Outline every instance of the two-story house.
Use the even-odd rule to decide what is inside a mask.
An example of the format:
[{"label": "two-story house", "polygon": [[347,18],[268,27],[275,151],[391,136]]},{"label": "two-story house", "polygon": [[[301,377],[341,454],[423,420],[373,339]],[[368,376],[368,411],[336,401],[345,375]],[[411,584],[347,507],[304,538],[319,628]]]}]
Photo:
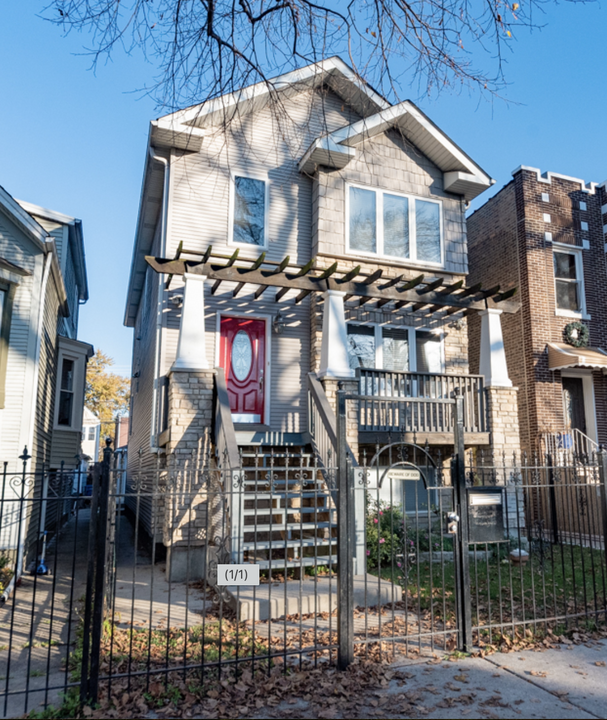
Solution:
[{"label": "two-story house", "polygon": [[[325,423],[333,411],[338,380],[367,396],[408,399],[404,404],[367,402],[356,411],[347,435],[354,458],[366,446],[393,437],[453,449],[453,427],[450,412],[429,400],[451,397],[457,387],[465,395],[467,443],[491,445],[493,423],[511,419],[509,411],[496,412],[497,393],[512,394],[500,342],[500,313],[515,310],[510,298],[491,286],[467,288],[466,203],[493,184],[491,178],[411,101],[391,106],[337,57],[151,122],[124,324],[134,328],[133,373],[129,460],[131,475],[155,469],[159,453],[179,462],[204,451],[205,434],[213,428],[215,449],[311,445],[322,463],[328,462]],[[466,317],[480,311],[487,336],[486,378],[469,376]],[[158,542],[175,546],[165,521],[155,515],[154,504],[142,496],[138,511],[145,530]],[[493,438],[504,446],[519,439],[502,431]],[[216,414],[223,401],[230,418]]]},{"label": "two-story house", "polygon": [[[468,218],[470,283],[482,279],[520,287],[521,311],[504,317],[503,333],[510,377],[519,390],[518,398],[521,445],[528,451],[575,451],[586,454],[607,441],[607,382],[604,374],[607,367],[607,285],[604,226],[607,209],[604,186],[551,172],[541,174],[538,169],[522,166],[513,172],[513,179],[492,198]],[[471,368],[479,369],[480,325],[475,318],[469,324],[471,339]]]},{"label": "two-story house", "polygon": [[[61,482],[62,487],[71,491],[72,479],[69,473],[79,466],[86,364],[92,352],[91,346],[77,339],[79,305],[88,299],[88,293],[82,227],[80,220],[15,199],[0,187],[0,458],[7,463],[8,473],[22,471],[23,464],[33,480],[22,486],[6,479],[3,487],[2,550],[20,548],[22,556],[27,558],[42,532],[54,523],[56,513],[48,510],[48,503],[32,499],[49,497],[49,483]],[[10,505],[7,501],[22,492],[24,501]]]}]

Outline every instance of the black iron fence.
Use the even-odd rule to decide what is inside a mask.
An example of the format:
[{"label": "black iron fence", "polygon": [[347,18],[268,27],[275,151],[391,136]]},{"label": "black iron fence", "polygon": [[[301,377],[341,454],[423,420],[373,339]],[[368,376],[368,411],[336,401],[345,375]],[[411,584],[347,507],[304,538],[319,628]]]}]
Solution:
[{"label": "black iron fence", "polygon": [[[336,448],[334,468],[320,463],[308,448],[241,448],[237,468],[208,454],[186,463],[139,467],[123,486],[109,450],[91,484],[73,474],[61,476],[63,495],[43,493],[44,476],[4,473],[1,509],[4,565],[0,571],[6,600],[0,608],[0,702],[5,717],[61,702],[62,692],[74,703],[96,699],[103,704],[141,688],[142,714],[160,705],[215,690],[220,682],[237,682],[239,675],[353,662],[358,658],[393,661],[399,654],[420,655],[507,644],[526,634],[547,635],[604,623],[607,610],[607,568],[605,563],[607,455],[505,458],[498,464],[476,451],[464,453],[457,421],[453,455],[399,441],[361,449],[358,466],[351,462],[344,442]],[[19,538],[38,536],[29,563]],[[347,398],[339,397],[338,438]]]}]

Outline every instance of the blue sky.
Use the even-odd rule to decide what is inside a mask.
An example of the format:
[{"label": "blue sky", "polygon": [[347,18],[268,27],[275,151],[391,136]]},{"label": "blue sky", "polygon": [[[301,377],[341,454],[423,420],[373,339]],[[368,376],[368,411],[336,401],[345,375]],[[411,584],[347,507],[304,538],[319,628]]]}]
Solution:
[{"label": "blue sky", "polygon": [[[13,196],[83,219],[91,300],[82,308],[79,336],[115,358],[114,371],[129,375],[132,331],[123,327],[124,307],[149,120],[159,115],[152,100],[132,92],[151,80],[155,70],[139,56],[116,55],[113,61],[90,72],[90,58],[80,54],[88,38],[74,33],[65,39],[57,28],[35,16],[44,5],[43,0],[3,1],[0,6],[0,182]],[[605,82],[607,11],[597,3],[548,5],[545,17],[536,16],[538,23],[547,25],[540,31],[516,33],[511,45],[514,52],[506,54],[507,100],[479,99],[477,92],[445,93],[436,99],[419,99],[413,89],[409,94],[421,108],[496,180],[495,191],[509,181],[511,171],[521,163],[597,182],[607,180],[607,145],[603,128],[607,110]],[[491,193],[484,193],[474,205],[484,202]]]}]

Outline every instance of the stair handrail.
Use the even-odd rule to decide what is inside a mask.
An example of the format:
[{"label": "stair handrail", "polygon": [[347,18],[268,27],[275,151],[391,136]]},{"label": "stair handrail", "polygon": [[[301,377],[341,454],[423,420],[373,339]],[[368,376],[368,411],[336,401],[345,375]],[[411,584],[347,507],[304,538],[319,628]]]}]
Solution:
[{"label": "stair handrail", "polygon": [[[330,490],[333,496],[335,492],[334,483],[329,481],[337,465],[337,449],[338,445],[337,430],[337,420],[336,415],[329,402],[323,387],[315,373],[308,373],[308,428],[312,447]],[[347,452],[351,467],[358,467],[358,463],[352,451],[348,445]]]},{"label": "stair handrail", "polygon": [[243,512],[244,502],[244,491],[243,474],[229,401],[224,368],[216,368],[214,379],[214,434],[215,456],[216,462],[221,474],[223,490],[226,494],[228,518],[231,538],[230,552],[233,562],[242,562],[242,545],[244,522]]},{"label": "stair handrail", "polygon": [[581,458],[587,458],[590,462],[599,449],[599,444],[586,434],[577,428],[567,428],[562,430],[544,433],[540,436],[544,451],[555,457],[565,453],[571,453],[575,456]]}]

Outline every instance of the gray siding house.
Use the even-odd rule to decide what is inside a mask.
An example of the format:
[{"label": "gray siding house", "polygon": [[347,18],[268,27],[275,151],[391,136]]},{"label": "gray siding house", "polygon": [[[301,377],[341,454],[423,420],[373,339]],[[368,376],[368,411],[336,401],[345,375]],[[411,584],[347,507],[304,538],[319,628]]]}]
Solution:
[{"label": "gray siding house", "polygon": [[[331,408],[339,379],[366,394],[439,398],[459,387],[467,396],[469,443],[493,446],[491,393],[513,393],[499,349],[499,313],[513,309],[497,290],[467,289],[466,203],[491,185],[493,180],[411,101],[391,106],[337,57],[229,95],[151,122],[124,323],[134,329],[131,424],[128,455],[130,477],[173,461],[191,460],[210,443],[215,454],[226,443],[211,433],[222,398],[229,406],[235,447],[311,447],[322,462],[327,460],[312,427],[316,404]],[[373,407],[366,414],[361,411],[348,434],[354,456],[365,446],[396,432],[408,440],[448,448],[453,441],[448,419],[381,418]],[[488,378],[468,375],[466,315],[474,311],[487,314],[484,333],[491,335],[484,366]],[[155,540],[171,548],[176,542],[159,507],[141,500],[141,524]],[[517,441],[517,434],[493,438],[501,448]]]},{"label": "gray siding house", "polygon": [[[81,220],[15,199],[0,186],[0,460],[7,463],[8,473],[22,471],[22,452],[27,449],[26,471],[33,474],[34,482],[27,484],[26,498],[48,497],[48,484],[54,482],[54,472],[63,467],[68,473],[79,465],[86,365],[93,348],[77,339],[79,305],[88,299],[88,291]],[[2,523],[1,550],[18,548],[25,559],[32,553],[44,524],[40,516],[41,502],[21,503],[25,515],[19,524],[18,504],[10,511],[10,504],[5,502]],[[6,502],[18,490],[18,486],[6,480],[2,493]],[[17,525],[21,527],[21,538],[16,537]]]}]

